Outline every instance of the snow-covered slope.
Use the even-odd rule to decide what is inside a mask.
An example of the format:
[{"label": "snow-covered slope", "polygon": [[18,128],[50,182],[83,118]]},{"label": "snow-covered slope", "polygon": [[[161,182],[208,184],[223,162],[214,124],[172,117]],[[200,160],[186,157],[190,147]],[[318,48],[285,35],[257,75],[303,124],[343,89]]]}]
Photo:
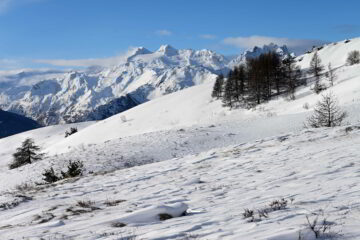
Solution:
[{"label": "snow-covered slope", "polygon": [[[283,132],[293,131],[303,128],[303,123],[321,96],[313,93],[311,81],[307,87],[298,88],[295,101],[289,101],[285,98],[280,97],[251,110],[239,109],[231,111],[223,107],[221,101],[212,99],[211,94],[213,80],[209,82],[158,98],[133,108],[127,111],[104,120],[100,121],[70,138],[63,139],[56,144],[45,149],[51,154],[65,153],[80,146],[85,146],[93,144],[102,144],[107,141],[160,131],[171,131],[183,128],[195,128],[199,126],[221,125],[226,126],[236,134],[237,141],[248,141],[277,134]],[[349,111],[348,122],[355,123],[360,119],[359,113],[360,89],[360,65],[338,67],[334,73],[338,75],[333,87],[329,88],[339,99],[339,105]],[[318,53],[325,63],[333,61],[340,65],[340,58],[345,62],[348,52],[357,46],[359,39],[354,39],[347,43],[339,43],[323,47]],[[308,66],[311,59],[311,54],[305,54],[297,59],[302,59],[300,63],[305,70]],[[271,121],[271,128],[263,127],[262,123]],[[169,55],[174,55],[175,53],[165,49],[158,52],[167,51]],[[343,49],[342,54],[336,49],[334,47]],[[323,77],[322,81],[325,85],[327,80]]]},{"label": "snow-covered slope", "polygon": [[[43,146],[43,151],[48,154],[48,164],[43,166],[53,166],[57,168],[62,168],[68,159],[88,159],[88,166],[89,172],[105,171],[121,168],[128,165],[136,165],[165,160],[175,156],[179,157],[210,150],[215,147],[226,146],[235,143],[241,143],[303,129],[306,119],[321,96],[314,93],[311,84],[296,91],[296,100],[290,101],[281,97],[250,110],[242,109],[231,110],[223,107],[221,101],[212,99],[211,94],[213,82],[209,82],[167,95],[142,104],[122,113],[95,123],[69,138],[59,138],[52,144]],[[342,108],[348,111],[349,116],[345,121],[354,124],[359,122],[360,116],[360,65],[339,67],[335,72],[338,76],[333,87],[329,88],[339,99],[339,103]],[[17,144],[11,143],[7,145],[7,153],[2,155],[3,166],[7,165],[11,160],[11,154],[25,137],[18,136]],[[34,166],[25,166],[31,173]],[[32,178],[30,174],[23,177],[28,180]],[[5,138],[1,144],[6,144],[7,140]],[[87,156],[100,156],[94,159]],[[0,178],[7,179],[6,174]],[[325,77],[321,81],[326,82]],[[39,171],[37,176],[42,175]],[[52,134],[47,134],[51,138]],[[103,150],[109,148],[113,150]]]},{"label": "snow-covered slope", "polygon": [[[43,239],[56,237],[63,239],[153,239],[261,239],[286,240],[299,239],[314,240],[315,236],[308,228],[306,216],[312,221],[317,217],[320,225],[325,218],[331,229],[327,237],[341,236],[347,239],[360,239],[358,212],[360,208],[358,194],[360,190],[358,157],[360,140],[360,125],[333,129],[306,130],[298,133],[291,133],[244,144],[236,145],[199,154],[131,168],[104,174],[96,174],[51,185],[1,195],[0,204],[18,203],[16,207],[0,211],[0,234],[3,239]],[[269,208],[270,202],[284,198],[288,202],[285,208],[268,212],[267,217],[258,218],[256,213],[255,223],[243,218],[244,209],[258,209]],[[164,221],[159,220],[160,213],[173,215],[175,218]],[[96,158],[100,156],[90,156],[87,158]]]},{"label": "snow-covered slope", "polygon": [[[277,134],[301,129],[305,120],[321,96],[314,93],[310,82],[307,87],[299,88],[296,93],[296,100],[290,101],[281,97],[259,106],[255,109],[248,110],[242,109],[232,110],[222,107],[221,101],[212,99],[211,92],[214,81],[209,81],[203,84],[157,98],[133,108],[127,111],[96,123],[75,135],[69,138],[58,140],[56,144],[43,147],[50,155],[75,151],[79,146],[89,148],[94,144],[103,144],[109,141],[119,141],[123,138],[134,137],[144,134],[151,134],[160,131],[175,132],[179,129],[184,128],[194,129],[202,127],[215,126],[223,126],[224,131],[231,132],[236,135],[236,141],[244,142]],[[349,111],[348,122],[353,123],[359,122],[360,94],[360,65],[338,67],[334,73],[338,75],[333,87],[329,88],[339,99],[340,106]],[[349,42],[333,44],[326,46],[319,50],[319,54],[325,64],[331,61],[341,66],[340,58],[345,62],[348,52],[354,49],[360,43],[360,39],[353,39]],[[179,51],[165,45],[155,53],[146,52],[137,61],[143,61],[145,57],[152,58],[157,54],[161,55],[178,56]],[[311,59],[310,53],[297,57],[305,70],[308,66]],[[263,126],[265,122],[269,122],[270,127]],[[327,79],[323,76],[322,80],[325,84]],[[341,51],[337,48],[344,49]]]},{"label": "snow-covered slope", "polygon": [[330,62],[333,68],[337,68],[345,65],[349,53],[355,50],[360,51],[360,38],[355,38],[327,44],[317,47],[305,54],[298,57],[299,65],[302,69],[308,69],[309,65],[314,53],[317,52],[324,66],[327,67]]},{"label": "snow-covered slope", "polygon": [[[358,155],[360,108],[360,65],[344,66],[348,51],[356,49],[359,39],[353,39],[348,43],[325,46],[318,52],[324,63],[332,62],[337,76],[333,87],[329,88],[338,98],[340,106],[348,112],[349,116],[346,120],[350,125],[333,129],[303,130],[303,124],[321,96],[313,93],[311,81],[306,87],[298,88],[294,102],[281,97],[250,110],[240,109],[229,110],[223,107],[221,101],[211,99],[212,81],[159,97],[102,121],[91,123],[77,133],[65,139],[63,135],[68,125],[45,128],[24,133],[0,140],[0,203],[14,204],[14,208],[0,211],[0,236],[10,239],[28,237],[39,239],[57,235],[61,238],[90,239],[114,239],[136,235],[140,239],[277,239],[282,240],[299,239],[299,231],[304,240],[316,239],[306,225],[306,215],[312,220],[318,215],[320,220],[326,218],[332,226],[332,235],[340,232],[348,239],[360,239],[358,212],[358,195],[359,191],[357,159]],[[52,166],[57,173],[65,169],[69,160],[83,160],[85,168],[84,177],[67,180],[53,185],[20,191],[17,185],[26,183],[32,186],[42,181],[42,172]],[[47,155],[44,160],[9,171],[7,166],[15,149],[27,137],[33,137]],[[243,217],[244,208],[257,210],[268,206],[269,202],[285,197],[288,202],[287,208],[271,212],[260,221],[250,222]],[[308,68],[312,53],[298,57],[304,69]],[[158,216],[160,212],[174,215],[174,219],[161,222]],[[175,57],[178,50],[163,48],[158,51]],[[77,201],[89,201],[93,208],[80,207]],[[327,83],[324,75],[320,81]],[[186,210],[187,216],[181,215]]]},{"label": "snow-covered slope", "polygon": [[65,132],[69,130],[72,127],[76,127],[79,131],[95,123],[96,122],[82,122],[84,123],[68,124],[51,126],[39,128],[14,135],[6,138],[0,139],[0,160],[0,169],[8,168],[7,167],[8,162],[12,159],[12,155],[15,151],[17,147],[21,146],[21,142],[28,138],[34,138],[36,145],[39,145],[42,149],[42,150],[55,144],[65,138]]}]

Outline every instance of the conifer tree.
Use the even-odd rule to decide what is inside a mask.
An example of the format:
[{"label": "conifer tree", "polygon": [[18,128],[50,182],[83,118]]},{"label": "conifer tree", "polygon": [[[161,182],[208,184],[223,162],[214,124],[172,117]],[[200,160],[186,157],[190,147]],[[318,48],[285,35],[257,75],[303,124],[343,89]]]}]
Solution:
[{"label": "conifer tree", "polygon": [[238,72],[237,79],[238,83],[237,94],[239,95],[243,95],[245,91],[246,74],[246,68],[244,64],[241,64],[238,68]]},{"label": "conifer tree", "polygon": [[285,87],[285,91],[291,100],[295,100],[295,93],[296,87],[300,85],[301,71],[299,67],[295,65],[295,58],[290,56],[288,56],[283,62],[283,74]]},{"label": "conifer tree", "polygon": [[320,83],[320,79],[321,73],[324,69],[324,67],[321,63],[321,59],[319,57],[317,52],[316,51],[310,63],[310,67],[308,73],[314,75],[315,79],[315,83],[314,90],[317,94],[323,90],[321,85]]},{"label": "conifer tree", "polygon": [[307,125],[314,128],[325,127],[331,127],[340,126],[342,122],[346,117],[347,113],[341,110],[338,105],[338,102],[335,96],[330,92],[329,94],[323,95],[321,101],[318,102],[314,109],[314,113],[309,119],[308,117]]},{"label": "conifer tree", "polygon": [[13,155],[13,161],[9,166],[10,170],[11,169],[17,168],[24,165],[33,163],[35,161],[41,160],[43,155],[38,153],[40,149],[40,147],[36,145],[35,144],[33,139],[29,138],[22,142],[22,146],[16,149],[16,151]]},{"label": "conifer tree", "polygon": [[215,83],[213,88],[212,97],[219,99],[221,97],[222,97],[223,90],[224,84],[224,76],[221,74],[217,76]]},{"label": "conifer tree", "polygon": [[331,86],[333,86],[333,84],[337,77],[335,73],[333,68],[332,67],[331,63],[329,63],[328,66],[328,78]]},{"label": "conifer tree", "polygon": [[228,75],[227,79],[225,83],[224,94],[223,99],[224,105],[228,106],[231,108],[232,108],[234,104],[233,100],[234,96],[235,83],[234,82],[233,71],[230,71]]}]

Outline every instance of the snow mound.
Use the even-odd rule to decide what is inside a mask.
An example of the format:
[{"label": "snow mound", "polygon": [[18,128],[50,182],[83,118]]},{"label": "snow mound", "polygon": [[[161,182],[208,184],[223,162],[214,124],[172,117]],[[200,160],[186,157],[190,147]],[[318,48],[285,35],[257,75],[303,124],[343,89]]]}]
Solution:
[{"label": "snow mound", "polygon": [[168,216],[169,218],[173,218],[180,217],[185,215],[188,208],[188,205],[184,203],[180,202],[178,203],[171,204],[167,205],[164,205],[152,206],[145,209],[136,211],[116,220],[118,222],[120,222],[132,225],[137,224],[148,224],[160,221],[161,220],[161,216],[164,215]]}]

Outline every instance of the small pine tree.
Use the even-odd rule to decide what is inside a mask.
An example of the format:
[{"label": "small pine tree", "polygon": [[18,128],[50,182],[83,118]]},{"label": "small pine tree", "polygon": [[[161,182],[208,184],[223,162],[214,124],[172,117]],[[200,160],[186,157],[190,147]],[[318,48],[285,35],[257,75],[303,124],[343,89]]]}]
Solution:
[{"label": "small pine tree", "polygon": [[330,86],[333,86],[334,82],[337,78],[336,74],[335,73],[333,68],[332,67],[331,63],[329,63],[328,66],[328,79],[330,83]]},{"label": "small pine tree", "polygon": [[234,80],[235,80],[233,76],[233,72],[231,70],[228,75],[228,77],[225,83],[225,87],[224,92],[223,101],[225,105],[230,107],[231,108],[232,108],[234,104],[233,102],[234,96],[235,84]]},{"label": "small pine tree", "polygon": [[315,79],[315,83],[314,90],[317,94],[321,92],[323,89],[323,88],[320,83],[320,79],[321,73],[324,69],[324,67],[321,63],[321,59],[319,57],[317,52],[316,51],[310,63],[310,68],[308,72],[310,74],[314,75]]},{"label": "small pine tree", "polygon": [[40,149],[40,147],[36,145],[35,144],[33,139],[29,138],[22,142],[22,146],[16,149],[16,151],[13,155],[13,161],[9,166],[10,170],[11,169],[17,168],[24,165],[33,163],[35,161],[41,160],[43,156],[43,154],[38,153]]},{"label": "small pine tree", "polygon": [[349,52],[347,60],[347,63],[350,65],[359,64],[360,62],[360,52],[356,50]]},{"label": "small pine tree", "polygon": [[221,73],[219,76],[217,76],[213,89],[212,96],[213,97],[218,99],[221,98],[223,90],[224,82],[224,77]]},{"label": "small pine tree", "polygon": [[238,102],[239,101],[241,100],[241,96],[244,94],[245,90],[246,72],[246,68],[244,64],[239,65],[241,66],[236,67],[235,82],[235,96]]},{"label": "small pine tree", "polygon": [[60,180],[61,178],[56,175],[53,168],[52,167],[49,169],[45,169],[43,174],[41,174],[45,177],[42,179],[48,183],[53,183]]},{"label": "small pine tree", "polygon": [[76,127],[72,127],[71,126],[70,131],[66,131],[65,134],[65,138],[66,138],[71,135],[77,133],[78,131]]},{"label": "small pine tree", "polygon": [[81,161],[71,161],[70,159],[68,166],[67,165],[68,169],[66,172],[61,171],[61,174],[63,178],[69,178],[74,177],[81,176],[83,172],[83,162]]},{"label": "small pine tree", "polygon": [[308,118],[307,125],[308,126],[315,128],[324,127],[331,127],[340,126],[342,122],[346,117],[347,113],[341,110],[338,105],[336,97],[330,92],[331,93],[325,94],[327,95],[322,95],[322,100],[317,103],[314,110],[314,114]]},{"label": "small pine tree", "polygon": [[290,100],[295,100],[295,91],[297,86],[301,85],[300,80],[301,76],[301,72],[300,68],[296,65],[295,58],[291,56],[288,56],[283,62],[283,66],[282,73],[284,78],[285,92],[288,96]]}]

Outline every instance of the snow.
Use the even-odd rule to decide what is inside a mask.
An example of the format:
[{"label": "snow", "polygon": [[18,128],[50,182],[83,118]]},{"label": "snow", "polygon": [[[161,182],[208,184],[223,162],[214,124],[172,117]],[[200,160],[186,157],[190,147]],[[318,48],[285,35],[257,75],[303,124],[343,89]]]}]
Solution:
[{"label": "snow", "polygon": [[[339,231],[349,239],[357,239],[360,235],[356,227],[360,224],[358,217],[359,202],[357,197],[359,192],[357,154],[360,141],[360,126],[353,126],[351,130],[347,127],[332,129],[304,130],[297,133],[290,133],[252,142],[216,149],[198,154],[130,168],[103,174],[90,174],[74,181],[66,181],[26,194],[33,196],[33,200],[20,203],[17,207],[1,211],[0,232],[3,239],[19,239],[23,237],[31,237],[35,239],[45,238],[57,235],[64,238],[89,239],[114,239],[135,234],[139,239],[183,239],[187,236],[196,236],[201,239],[292,239],[298,237],[299,231],[307,239],[314,239],[306,227],[306,215],[313,219],[313,214],[322,214],[330,221],[336,223],[333,227],[334,233]],[[257,222],[249,222],[241,216],[245,208],[257,209],[267,205],[272,201],[283,197],[289,201],[287,208],[269,213],[269,217]],[[76,207],[77,201],[93,201],[94,210]],[[156,215],[161,212],[171,213],[178,217],[164,221],[159,221]],[[105,201],[125,200],[114,206],[106,206]],[[125,227],[119,228],[113,227],[113,223],[126,223]],[[11,194],[5,194],[5,201],[12,201]],[[74,210],[84,210],[79,214],[74,214]],[[184,209],[188,213],[184,216],[180,216]],[[39,224],[39,219],[46,221]]]},{"label": "snow", "polygon": [[[101,68],[92,68],[87,70],[71,71],[63,73],[47,71],[43,72],[21,72],[17,74],[9,72],[0,73],[0,106],[5,110],[25,115],[41,122],[45,125],[74,122],[89,120],[86,116],[98,107],[108,103],[113,100],[129,94],[140,103],[189,87],[215,79],[217,72],[226,71],[227,59],[211,51],[178,50],[168,45],[162,45],[158,51],[152,52],[142,47],[131,50],[121,59],[117,65]],[[27,79],[27,85],[23,83]]]},{"label": "snow", "polygon": [[137,211],[128,214],[116,220],[118,222],[124,223],[128,225],[131,224],[151,224],[151,223],[160,221],[159,216],[161,214],[167,214],[173,218],[176,217],[180,217],[186,214],[186,212],[188,208],[188,206],[184,203],[178,202],[180,203],[177,203],[166,205],[153,206]]},{"label": "snow", "polygon": [[223,56],[213,51],[207,50],[176,49],[169,45],[163,45],[157,51],[152,52],[142,47],[132,49],[118,60],[116,65],[105,67],[93,67],[83,70],[65,72],[46,70],[39,71],[31,70],[0,72],[0,105],[3,109],[24,115],[39,121],[45,125],[50,125],[62,123],[68,123],[100,119],[101,113],[92,118],[93,114],[97,114],[95,110],[101,106],[106,106],[114,100],[129,95],[139,103],[145,102],[192,86],[212,82],[219,73],[226,74],[234,65],[244,61],[248,57],[253,57],[265,52],[273,50],[283,55],[288,53],[287,47],[279,47],[273,44],[268,46],[264,46],[242,54],[237,61],[230,61]]},{"label": "snow", "polygon": [[[322,63],[326,68],[330,62],[333,68],[344,66],[346,62],[348,55],[351,51],[358,50],[360,49],[360,38],[355,38],[346,43],[345,40],[339,42],[331,43],[324,45],[321,49],[317,51],[319,56],[322,61]],[[308,68],[310,63],[311,59],[316,51],[314,49],[313,52],[298,57],[298,59],[303,59],[299,64],[303,69]]]},{"label": "snow", "polygon": [[2,159],[0,162],[0,168],[6,168],[6,164],[11,160],[11,157],[14,152],[21,144],[26,138],[33,138],[37,145],[41,146],[42,149],[44,149],[55,144],[63,139],[66,131],[67,131],[72,127],[76,127],[79,131],[95,123],[93,122],[85,122],[81,123],[62,125],[58,125],[40,128],[15,135],[6,138],[0,139],[0,158]]},{"label": "snow", "polygon": [[[299,239],[299,235],[306,240],[315,240],[314,233],[308,227],[306,217],[312,221],[317,217],[320,222],[325,219],[332,226],[328,237],[340,236],[345,239],[360,239],[359,223],[359,174],[360,170],[358,162],[360,138],[359,112],[360,66],[342,66],[335,70],[338,77],[330,89],[338,98],[340,106],[349,113],[345,126],[329,129],[304,129],[303,125],[316,103],[322,97],[312,92],[312,83],[297,90],[294,102],[281,97],[250,110],[224,108],[220,100],[211,99],[212,81],[162,96],[102,121],[71,125],[62,125],[37,129],[0,140],[0,235],[2,239],[44,239],[56,237],[62,239],[116,239],[130,237],[141,239]],[[43,160],[12,170],[7,169],[12,153],[26,137],[33,137],[47,155]],[[42,181],[42,171],[52,166],[57,174],[65,168],[69,160],[82,160],[85,167],[84,176],[60,181],[50,185],[35,185]],[[318,50],[324,64],[331,61],[334,66],[339,66],[350,48],[354,48],[360,39],[352,39],[347,45],[340,43]],[[269,212],[267,217],[250,221],[243,216],[244,209],[268,209],[271,202],[283,198],[288,202],[285,208]],[[64,139],[64,133],[72,126],[77,126],[81,131]],[[309,64],[311,53],[300,57],[304,68]],[[161,222],[159,213],[166,213],[175,217]],[[22,191],[18,185],[28,183],[30,188]],[[88,202],[88,207],[80,206],[79,201]],[[344,49],[342,56],[333,46]],[[146,58],[159,53],[145,53]]]}]

